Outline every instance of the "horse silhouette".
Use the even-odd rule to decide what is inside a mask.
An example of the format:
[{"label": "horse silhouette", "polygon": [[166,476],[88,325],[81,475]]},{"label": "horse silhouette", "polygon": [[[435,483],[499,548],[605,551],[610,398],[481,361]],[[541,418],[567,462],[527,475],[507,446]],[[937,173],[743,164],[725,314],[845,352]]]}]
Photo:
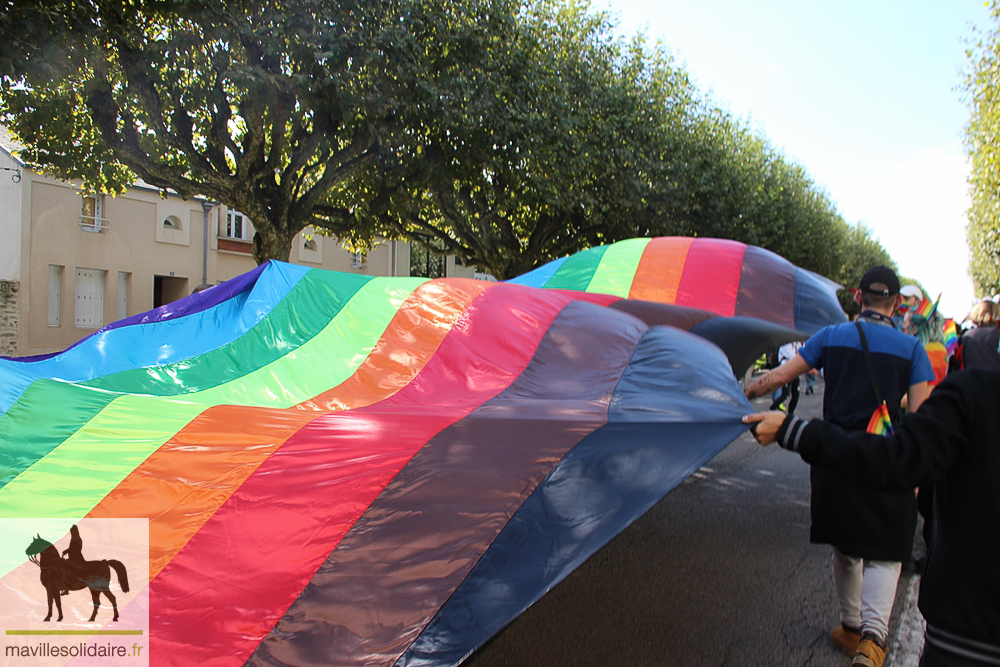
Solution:
[{"label": "horse silhouette", "polygon": [[93,612],[88,622],[94,622],[98,613],[100,593],[104,593],[112,605],[114,614],[112,621],[118,621],[119,617],[116,600],[110,589],[111,569],[115,570],[123,592],[129,592],[127,572],[123,564],[117,560],[86,561],[83,557],[81,551],[82,544],[77,527],[73,525],[70,548],[66,550],[67,558],[63,558],[52,544],[37,535],[26,550],[29,560],[40,567],[40,580],[47,593],[48,614],[43,621],[50,621],[52,616],[52,606],[54,601],[58,612],[57,622],[64,620],[60,596],[74,590],[89,589],[93,600]]}]

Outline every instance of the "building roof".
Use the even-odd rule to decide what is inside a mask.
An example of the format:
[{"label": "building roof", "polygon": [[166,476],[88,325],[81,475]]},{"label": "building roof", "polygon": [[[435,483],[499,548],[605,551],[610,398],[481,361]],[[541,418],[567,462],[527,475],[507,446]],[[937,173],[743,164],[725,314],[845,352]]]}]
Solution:
[{"label": "building roof", "polygon": [[26,164],[14,154],[25,147],[17,141],[9,132],[5,126],[0,125],[0,149],[4,150],[11,158],[18,162],[22,167]]},{"label": "building roof", "polygon": [[[14,154],[18,151],[23,150],[25,146],[11,135],[9,131],[4,125],[0,124],[0,149],[5,152],[22,167],[26,167],[27,163],[20,159]],[[144,181],[139,177],[129,186],[147,190],[159,191],[162,189]],[[196,195],[191,198],[199,201],[207,198],[201,195]],[[165,191],[171,195],[177,196],[177,192],[169,188]]]}]

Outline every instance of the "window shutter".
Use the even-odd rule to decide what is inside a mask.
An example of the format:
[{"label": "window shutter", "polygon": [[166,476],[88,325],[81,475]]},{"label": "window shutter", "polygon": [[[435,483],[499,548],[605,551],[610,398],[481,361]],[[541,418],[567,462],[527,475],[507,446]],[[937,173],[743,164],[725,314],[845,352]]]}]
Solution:
[{"label": "window shutter", "polygon": [[75,316],[75,326],[79,328],[99,328],[103,326],[104,271],[98,270],[76,268],[76,282],[75,295],[76,299]]}]

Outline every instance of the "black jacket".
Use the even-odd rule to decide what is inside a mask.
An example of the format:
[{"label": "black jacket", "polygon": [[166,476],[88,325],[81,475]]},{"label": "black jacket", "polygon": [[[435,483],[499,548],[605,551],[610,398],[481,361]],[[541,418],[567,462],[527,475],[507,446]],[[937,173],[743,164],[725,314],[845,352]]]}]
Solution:
[{"label": "black jacket", "polygon": [[1000,343],[1000,331],[996,326],[988,325],[975,328],[965,333],[961,338],[962,368],[1000,368],[1000,351],[997,350]]},{"label": "black jacket", "polygon": [[798,452],[807,463],[851,476],[858,483],[880,489],[902,491],[925,485],[934,485],[935,539],[921,583],[919,607],[927,623],[927,641],[951,655],[970,657],[968,653],[1000,661],[1000,370],[968,370],[949,374],[915,413],[906,417],[891,437],[881,437],[862,432],[850,434],[822,420],[805,421],[789,416],[777,434],[780,445]]}]

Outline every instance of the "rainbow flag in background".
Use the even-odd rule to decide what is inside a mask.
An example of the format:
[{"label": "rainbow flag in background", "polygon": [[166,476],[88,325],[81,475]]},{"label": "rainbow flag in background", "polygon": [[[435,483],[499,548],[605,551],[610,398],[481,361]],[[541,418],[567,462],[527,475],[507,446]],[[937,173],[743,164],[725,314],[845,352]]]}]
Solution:
[{"label": "rainbow flag in background", "polygon": [[925,350],[935,376],[934,380],[930,382],[930,386],[935,386],[943,380],[947,373],[948,367],[948,353],[946,347],[942,342],[930,341],[924,345]]},{"label": "rainbow flag in background", "polygon": [[941,297],[940,293],[937,299],[932,305],[926,297],[919,303],[914,311],[914,315],[918,315],[926,319],[930,319],[936,311]]},{"label": "rainbow flag in background", "polygon": [[943,329],[945,341],[945,348],[949,357],[955,354],[959,341],[956,324],[953,319],[949,318],[945,320]]},{"label": "rainbow flag in background", "polygon": [[867,427],[867,432],[878,435],[886,436],[893,434],[893,429],[885,401],[875,410]]}]

